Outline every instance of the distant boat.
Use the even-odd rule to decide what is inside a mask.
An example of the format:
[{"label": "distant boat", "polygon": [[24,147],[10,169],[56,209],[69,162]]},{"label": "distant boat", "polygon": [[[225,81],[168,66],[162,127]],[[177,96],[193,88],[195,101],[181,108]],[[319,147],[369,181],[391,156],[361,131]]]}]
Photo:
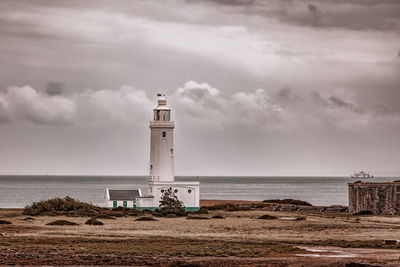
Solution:
[{"label": "distant boat", "polygon": [[368,173],[363,171],[359,171],[361,172],[353,172],[355,173],[351,175],[351,178],[373,178],[373,175],[372,177],[368,171]]}]

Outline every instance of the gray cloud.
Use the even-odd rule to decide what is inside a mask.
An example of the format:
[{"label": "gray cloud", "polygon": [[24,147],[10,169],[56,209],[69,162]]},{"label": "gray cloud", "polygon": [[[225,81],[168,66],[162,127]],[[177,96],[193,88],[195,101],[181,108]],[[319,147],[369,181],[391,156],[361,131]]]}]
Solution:
[{"label": "gray cloud", "polygon": [[124,86],[117,90],[97,90],[99,91],[88,90],[70,95],[61,95],[62,91],[60,91],[58,86],[52,85],[50,91],[40,92],[29,86],[17,87],[9,87],[7,91],[0,93],[0,113],[3,123],[17,123],[27,121],[36,124],[60,124],[88,126],[97,126],[117,124],[130,125],[132,120],[145,121],[146,108],[151,108],[151,103],[144,92],[127,86]]},{"label": "gray cloud", "polygon": [[[307,123],[304,116],[312,111],[312,123],[306,127],[314,128],[316,120],[321,128],[326,122],[334,126],[334,121],[338,119],[343,121],[360,119],[363,115],[370,125],[376,123],[367,116],[377,111],[381,115],[391,115],[382,107],[376,107],[367,110],[359,106],[356,102],[336,96],[323,97],[314,91],[308,101],[306,95],[293,94],[290,89],[281,89],[276,94],[262,89],[257,89],[251,92],[237,91],[233,93],[222,92],[206,83],[198,83],[194,81],[190,81],[177,89],[170,98],[174,108],[181,118],[188,120],[195,119],[199,125],[217,126],[221,127],[229,125],[244,125],[254,127],[260,127],[265,130],[290,130],[299,126],[305,127]],[[13,122],[28,121],[38,124],[65,124],[87,126],[102,126],[119,124],[131,127],[145,122],[149,116],[148,111],[152,109],[153,102],[149,99],[144,91],[127,86],[124,86],[117,90],[85,90],[79,93],[63,95],[56,83],[56,91],[51,93],[41,93],[29,86],[19,87],[10,87],[7,91],[0,93],[0,106],[2,122]],[[339,112],[332,113],[335,109]]]},{"label": "gray cloud", "polygon": [[63,83],[59,82],[49,82],[46,87],[45,93],[50,96],[62,95],[65,90],[65,85]]},{"label": "gray cloud", "polygon": [[346,100],[335,96],[331,96],[329,99],[329,102],[333,104],[334,106],[347,109],[353,112],[360,114],[364,114],[365,112],[364,110],[358,107],[357,106],[353,101]]},{"label": "gray cloud", "polygon": [[[133,170],[132,157],[137,163],[134,168],[145,164],[148,150],[143,141],[147,136],[147,126],[154,103],[153,97],[159,88],[166,92],[177,123],[177,151],[196,157],[191,159],[177,157],[177,166],[186,166],[186,173],[199,173],[190,161],[199,162],[213,154],[215,165],[210,167],[210,173],[223,166],[232,173],[254,168],[264,175],[274,168],[286,170],[288,160],[299,163],[292,168],[298,170],[309,164],[311,169],[346,158],[332,169],[350,165],[347,155],[358,153],[367,157],[377,156],[376,160],[359,160],[369,166],[376,164],[383,168],[397,168],[400,148],[398,143],[400,106],[398,45],[400,40],[399,1],[348,0],[328,1],[323,0],[215,1],[155,0],[133,2],[100,0],[95,2],[37,0],[33,6],[29,1],[5,1],[0,1],[0,78],[2,87],[0,91],[1,163],[19,169],[21,161],[32,162],[26,155],[32,150],[44,159],[43,150],[59,147],[76,160],[86,151],[94,170],[109,164],[117,169]],[[97,150],[105,144],[113,144],[108,147],[112,152]],[[232,162],[247,162],[234,170]],[[118,159],[100,161],[105,154]],[[16,141],[16,134],[27,143],[23,145]],[[61,166],[68,170],[68,161],[63,160]],[[365,146],[376,153],[365,153]],[[337,149],[336,157],[327,152]],[[64,145],[65,139],[75,144]],[[14,153],[14,165],[9,156]],[[78,171],[81,162],[75,162]],[[50,80],[57,84],[45,84]],[[56,161],[51,155],[49,162]],[[118,162],[127,162],[122,167]],[[265,162],[272,162],[267,168]]]},{"label": "gray cloud", "polygon": [[383,30],[387,31],[398,32],[400,28],[400,2],[396,1],[363,1],[353,0],[347,1],[345,0],[332,2],[321,0],[308,1],[302,0],[297,1],[285,0],[271,0],[267,1],[259,0],[249,2],[245,1],[240,4],[235,4],[236,1],[210,1],[216,4],[221,4],[224,6],[233,7],[232,12],[241,13],[251,16],[258,15],[262,17],[279,19],[279,21],[293,25],[314,27],[339,28],[353,30]]},{"label": "gray cloud", "polygon": [[[227,5],[234,6],[245,6],[252,5],[256,2],[253,0],[206,0],[210,2],[210,3],[217,4]],[[189,2],[198,2],[198,0],[186,0]]]},{"label": "gray cloud", "polygon": [[308,4],[307,6],[308,10],[312,16],[314,22],[317,22],[321,14],[321,12],[317,7],[317,6],[312,4]]}]

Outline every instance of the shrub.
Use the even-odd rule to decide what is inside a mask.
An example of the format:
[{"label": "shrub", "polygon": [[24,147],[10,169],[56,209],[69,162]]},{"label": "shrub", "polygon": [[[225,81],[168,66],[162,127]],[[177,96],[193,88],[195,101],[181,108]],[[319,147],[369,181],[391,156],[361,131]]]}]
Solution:
[{"label": "shrub", "polygon": [[4,220],[0,220],[0,224],[13,224],[11,222]]},{"label": "shrub", "polygon": [[136,221],[157,221],[155,218],[151,217],[140,217],[135,220]]},{"label": "shrub", "polygon": [[373,213],[371,211],[367,210],[362,210],[364,211],[360,211],[352,214],[353,215],[372,215]]},{"label": "shrub", "polygon": [[69,226],[76,225],[80,225],[74,222],[72,222],[65,220],[57,220],[52,222],[46,224],[46,225],[61,226],[65,226],[65,225]]},{"label": "shrub", "polygon": [[178,216],[184,216],[185,214],[185,208],[182,201],[180,201],[176,195],[172,190],[173,189],[169,188],[163,194],[161,198],[159,208],[160,206],[159,216],[165,216],[168,214],[175,214]]},{"label": "shrub", "polygon": [[95,219],[96,218],[92,218],[88,220],[85,222],[85,224],[90,225],[96,225],[101,226],[99,225],[104,225],[104,223]]},{"label": "shrub", "polygon": [[263,215],[257,218],[257,219],[268,220],[278,219],[278,217],[269,215],[268,214],[264,214],[266,215]]},{"label": "shrub", "polygon": [[210,218],[215,219],[224,219],[226,218],[221,215],[215,215]]},{"label": "shrub", "polygon": [[303,206],[311,206],[313,205],[305,201],[300,200],[288,199],[282,199],[284,200],[276,199],[271,199],[269,200],[265,200],[261,202],[265,203],[269,203],[286,204],[291,204]]},{"label": "shrub", "polygon": [[74,212],[79,215],[83,216],[89,214],[93,214],[97,213],[103,209],[103,208],[87,203],[79,201],[68,196],[64,198],[55,198],[44,201],[34,202],[30,205],[26,206],[23,211],[23,215],[29,215],[34,216],[46,214],[46,215],[58,212]]},{"label": "shrub", "polygon": [[208,213],[208,208],[204,206],[202,207],[197,211],[194,213],[199,214],[208,214],[209,212]]},{"label": "shrub", "polygon": [[187,219],[198,220],[206,220],[211,218],[200,216],[188,216]]}]

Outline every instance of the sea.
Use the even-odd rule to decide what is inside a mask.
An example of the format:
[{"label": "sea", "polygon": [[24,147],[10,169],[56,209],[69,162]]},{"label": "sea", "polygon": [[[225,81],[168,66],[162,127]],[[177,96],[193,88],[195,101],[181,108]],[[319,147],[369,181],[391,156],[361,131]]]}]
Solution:
[{"label": "sea", "polygon": [[[199,181],[201,186],[200,193],[200,199],[245,200],[261,201],[268,199],[296,199],[306,201],[314,205],[326,206],[331,205],[348,205],[348,183],[358,180],[347,177],[257,177],[199,176],[175,177],[176,181]],[[79,200],[102,206],[106,203],[104,197],[106,189],[134,189],[141,188],[143,193],[147,193],[147,176],[53,176],[47,175],[43,176],[33,175],[16,176],[2,175],[0,179],[0,208],[21,208],[33,202],[52,198],[69,196]],[[399,178],[387,177],[377,177],[370,179],[364,179],[370,181],[390,181],[399,180]]]}]

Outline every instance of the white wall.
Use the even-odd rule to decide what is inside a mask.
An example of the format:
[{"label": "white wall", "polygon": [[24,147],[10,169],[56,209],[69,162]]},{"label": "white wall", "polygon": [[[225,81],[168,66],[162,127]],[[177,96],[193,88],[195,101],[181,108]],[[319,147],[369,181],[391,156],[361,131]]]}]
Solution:
[{"label": "white wall", "polygon": [[[158,207],[160,201],[163,194],[160,190],[166,190],[170,188],[174,191],[177,190],[176,194],[179,200],[182,201],[185,207],[199,207],[199,200],[200,186],[198,182],[174,182],[170,183],[154,182],[149,182],[149,192],[154,196],[154,200],[153,205]],[[189,194],[189,190],[191,191]]]},{"label": "white wall", "polygon": [[154,198],[150,198],[147,197],[143,198],[137,198],[136,201],[136,206],[139,207],[154,207],[153,202],[154,204]]},{"label": "white wall", "polygon": [[[151,126],[151,133],[150,156],[150,175],[152,177],[156,177],[156,181],[174,181],[174,165],[173,128],[173,124],[167,125],[163,125],[168,122],[158,124],[154,121],[154,125]],[[166,132],[166,137],[163,137],[163,132]]]},{"label": "white wall", "polygon": [[[107,202],[106,200],[106,207],[109,208],[113,208],[113,202],[112,200],[108,200]],[[127,201],[127,207],[129,208],[133,208],[133,201]],[[117,207],[123,207],[123,201],[119,201],[118,199],[117,203]]]}]

